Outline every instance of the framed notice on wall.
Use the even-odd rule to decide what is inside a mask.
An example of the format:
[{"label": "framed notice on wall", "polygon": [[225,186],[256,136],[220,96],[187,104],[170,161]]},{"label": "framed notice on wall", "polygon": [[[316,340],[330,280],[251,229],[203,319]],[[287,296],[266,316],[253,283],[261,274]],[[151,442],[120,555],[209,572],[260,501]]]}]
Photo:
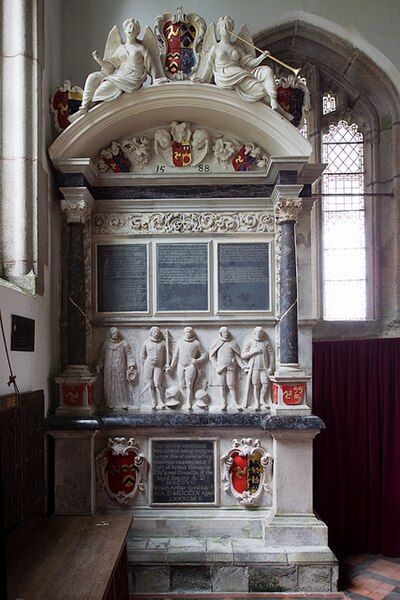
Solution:
[{"label": "framed notice on wall", "polygon": [[218,307],[220,311],[267,311],[271,310],[270,287],[270,248],[268,242],[254,242],[249,243],[218,243]]},{"label": "framed notice on wall", "polygon": [[209,274],[208,259],[209,251],[207,243],[158,243],[156,253],[157,301],[157,308],[158,312],[209,311]]},{"label": "framed notice on wall", "polygon": [[114,244],[112,245],[97,245],[97,312],[148,312],[148,250],[146,244]]}]

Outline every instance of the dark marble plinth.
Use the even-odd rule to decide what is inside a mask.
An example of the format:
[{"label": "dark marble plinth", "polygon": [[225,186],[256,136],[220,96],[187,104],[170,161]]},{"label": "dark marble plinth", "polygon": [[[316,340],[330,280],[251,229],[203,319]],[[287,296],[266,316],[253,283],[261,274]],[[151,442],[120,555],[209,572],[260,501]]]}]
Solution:
[{"label": "dark marble plinth", "polygon": [[261,430],[317,430],[325,428],[324,422],[318,417],[313,415],[307,416],[278,416],[267,414],[243,413],[232,414],[220,413],[211,413],[191,414],[167,412],[143,413],[111,413],[99,415],[95,417],[81,418],[49,415],[46,420],[46,426],[48,430],[88,430],[126,428],[228,428],[236,429],[257,428]]}]

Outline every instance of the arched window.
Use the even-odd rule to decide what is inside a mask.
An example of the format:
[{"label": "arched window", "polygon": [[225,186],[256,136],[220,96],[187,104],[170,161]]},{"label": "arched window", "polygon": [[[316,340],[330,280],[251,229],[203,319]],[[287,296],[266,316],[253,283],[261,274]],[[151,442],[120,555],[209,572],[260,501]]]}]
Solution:
[{"label": "arched window", "polygon": [[328,164],[322,178],[322,247],[323,269],[323,317],[327,320],[354,320],[366,318],[366,256],[364,184],[364,145],[363,136],[356,124],[349,124],[345,121],[340,121],[335,125],[330,125],[328,132],[323,135],[322,152],[322,161]]}]

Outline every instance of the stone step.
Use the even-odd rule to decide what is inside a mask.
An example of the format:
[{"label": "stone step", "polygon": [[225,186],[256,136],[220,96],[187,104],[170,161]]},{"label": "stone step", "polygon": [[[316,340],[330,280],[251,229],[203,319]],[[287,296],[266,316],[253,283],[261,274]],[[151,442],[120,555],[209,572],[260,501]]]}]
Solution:
[{"label": "stone step", "polygon": [[276,548],[265,546],[263,539],[235,538],[202,538],[168,538],[128,539],[128,558],[131,575],[132,593],[211,592],[335,592],[337,583],[337,561],[328,547],[314,546]]}]

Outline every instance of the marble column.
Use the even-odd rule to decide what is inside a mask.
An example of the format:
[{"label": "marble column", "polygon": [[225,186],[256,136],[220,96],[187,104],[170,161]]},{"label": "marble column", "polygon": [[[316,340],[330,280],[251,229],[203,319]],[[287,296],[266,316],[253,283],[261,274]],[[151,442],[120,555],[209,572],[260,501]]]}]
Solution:
[{"label": "marble column", "polygon": [[302,207],[302,201],[298,196],[299,191],[298,186],[285,186],[285,189],[276,191],[275,213],[278,230],[277,236],[280,240],[279,297],[279,358],[277,368],[271,379],[271,410],[273,414],[310,414],[310,409],[307,403],[307,384],[310,378],[305,374],[299,364],[298,335],[298,297],[295,226]]},{"label": "marble column", "polygon": [[91,251],[90,227],[89,222],[94,201],[87,188],[60,188],[65,198],[61,200],[61,206],[68,228],[68,260],[67,273],[63,273],[67,280],[66,295],[66,313],[67,319],[66,334],[67,364],[63,372],[55,379],[60,389],[60,405],[57,410],[57,414],[89,414],[93,413],[94,389],[94,383],[96,379],[92,374],[89,367],[91,360],[91,329],[90,325],[91,307],[90,261]]},{"label": "marble column", "polygon": [[281,250],[279,291],[280,301],[280,324],[279,328],[280,350],[280,364],[297,366],[299,362],[298,357],[298,301],[295,227],[297,217],[301,209],[301,198],[280,198],[275,207],[277,223],[280,229],[280,246]]}]

